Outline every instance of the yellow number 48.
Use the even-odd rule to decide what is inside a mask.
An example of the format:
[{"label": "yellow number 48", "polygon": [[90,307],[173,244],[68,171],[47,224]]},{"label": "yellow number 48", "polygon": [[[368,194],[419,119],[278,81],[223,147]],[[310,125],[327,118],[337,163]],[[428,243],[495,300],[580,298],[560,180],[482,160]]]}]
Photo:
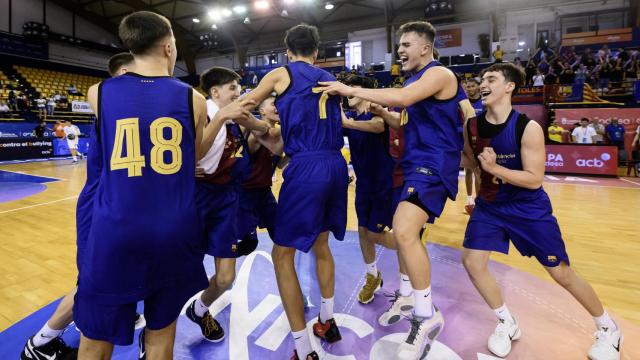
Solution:
[{"label": "yellow number 48", "polygon": [[[178,121],[172,118],[162,117],[153,121],[150,126],[150,139],[154,146],[151,148],[151,159],[150,164],[153,170],[160,174],[169,175],[176,173],[180,170],[182,163],[182,150],[180,146],[182,138],[182,126]],[[142,168],[145,167],[145,156],[141,154],[141,149],[139,125],[139,118],[128,118],[116,121],[115,139],[110,162],[110,170],[121,170],[126,169],[128,172],[128,177],[142,176]],[[165,151],[170,151],[172,159],[170,163],[165,163],[163,155]],[[171,138],[167,139],[163,138],[163,131],[166,127],[171,129]],[[121,155],[126,148],[126,156]]]}]

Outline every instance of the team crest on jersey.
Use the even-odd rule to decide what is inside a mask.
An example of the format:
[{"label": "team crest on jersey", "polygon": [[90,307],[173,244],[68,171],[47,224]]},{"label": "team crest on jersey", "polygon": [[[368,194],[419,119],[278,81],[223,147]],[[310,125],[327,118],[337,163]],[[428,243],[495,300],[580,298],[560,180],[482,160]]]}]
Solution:
[{"label": "team crest on jersey", "polygon": [[414,187],[410,187],[407,189],[407,193],[410,194],[414,193],[415,190]]},{"label": "team crest on jersey", "polygon": [[231,251],[233,252],[237,252],[237,245],[235,244],[234,243],[231,247]]},{"label": "team crest on jersey", "polygon": [[557,257],[555,256],[548,256],[548,261],[551,262],[555,262],[553,263],[557,262]]}]

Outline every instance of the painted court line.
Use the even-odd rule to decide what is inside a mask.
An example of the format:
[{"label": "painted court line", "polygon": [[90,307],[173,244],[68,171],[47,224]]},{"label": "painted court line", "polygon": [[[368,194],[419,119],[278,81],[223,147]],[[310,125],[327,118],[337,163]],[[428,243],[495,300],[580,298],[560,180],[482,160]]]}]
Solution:
[{"label": "painted court line", "polygon": [[640,186],[640,183],[633,181],[623,178],[619,178],[620,180],[634,184]]},{"label": "painted court line", "polygon": [[74,196],[73,196],[56,200],[37,204],[27,206],[18,208],[1,211],[0,210],[0,214],[8,213],[26,209],[36,207],[47,205],[54,203],[55,203],[72,199],[77,199],[78,195]]}]

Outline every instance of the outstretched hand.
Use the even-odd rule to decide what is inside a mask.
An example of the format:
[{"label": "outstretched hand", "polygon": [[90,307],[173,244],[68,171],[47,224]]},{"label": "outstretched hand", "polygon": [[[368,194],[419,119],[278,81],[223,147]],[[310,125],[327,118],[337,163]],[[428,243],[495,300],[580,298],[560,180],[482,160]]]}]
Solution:
[{"label": "outstretched hand", "polygon": [[319,87],[314,88],[318,91],[325,92],[330,95],[353,96],[353,91],[354,89],[344,84],[337,81],[331,81],[327,82],[318,82]]}]

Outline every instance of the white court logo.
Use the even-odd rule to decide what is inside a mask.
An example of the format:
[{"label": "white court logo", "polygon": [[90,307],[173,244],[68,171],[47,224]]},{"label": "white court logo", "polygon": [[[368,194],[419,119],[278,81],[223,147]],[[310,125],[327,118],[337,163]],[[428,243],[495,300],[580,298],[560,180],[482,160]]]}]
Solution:
[{"label": "white court logo", "polygon": [[[276,352],[291,332],[284,310],[279,315],[253,344],[249,344],[248,338],[266,319],[275,310],[282,305],[280,297],[273,294],[266,295],[259,304],[249,311],[249,280],[251,275],[269,276],[266,272],[250,274],[256,257],[260,256],[272,263],[271,255],[264,251],[256,251],[245,258],[239,271],[234,287],[218,299],[210,308],[210,313],[214,317],[227,306],[231,304],[229,336],[229,359],[240,360],[249,360],[249,346],[258,346]],[[382,337],[373,345],[368,358],[372,360],[385,360],[393,358],[398,345],[403,341],[405,334],[401,333],[396,333]],[[336,313],[335,317],[341,328],[348,329],[361,338],[371,335],[374,331],[373,327],[364,320],[349,314]],[[454,351],[445,345],[436,341],[427,358],[429,360],[463,360]],[[355,360],[360,359],[355,354],[337,355],[326,353],[325,360]],[[308,321],[307,328],[315,350],[321,350],[320,341],[312,334],[312,326],[316,319]]]}]

